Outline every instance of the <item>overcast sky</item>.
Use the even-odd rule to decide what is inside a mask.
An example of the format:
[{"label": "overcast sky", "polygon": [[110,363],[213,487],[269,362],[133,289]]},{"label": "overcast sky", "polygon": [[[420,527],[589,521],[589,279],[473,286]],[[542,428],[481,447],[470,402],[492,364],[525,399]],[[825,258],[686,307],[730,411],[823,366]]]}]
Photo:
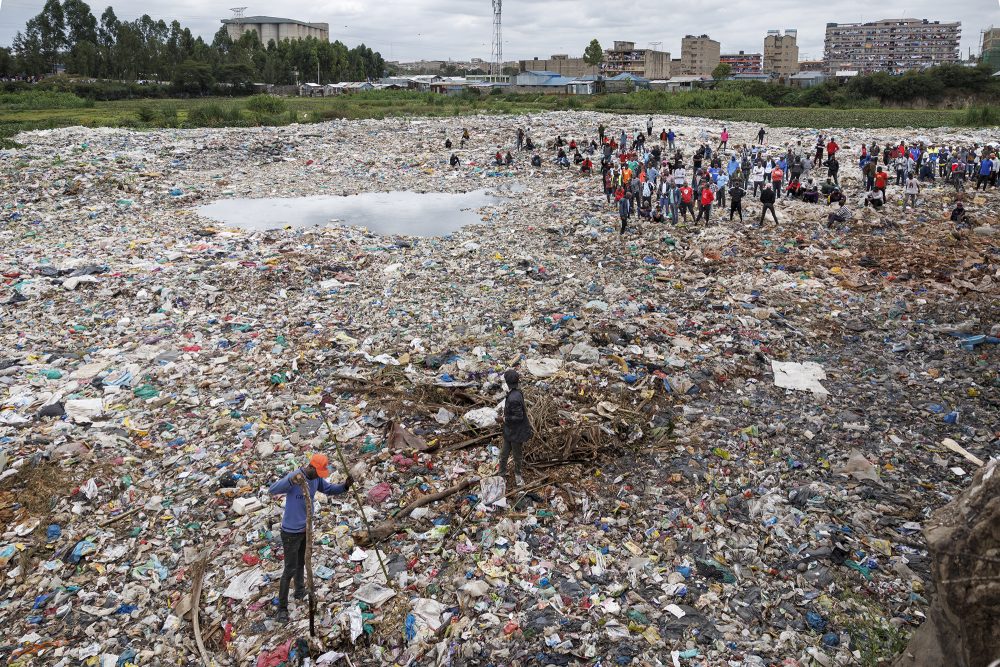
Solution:
[{"label": "overcast sky", "polygon": [[[633,41],[639,46],[662,41],[660,48],[679,58],[680,40],[686,34],[706,34],[721,42],[722,52],[761,52],[767,29],[797,28],[801,60],[822,58],[825,23],[864,21],[902,17],[962,22],[961,55],[980,50],[980,31],[992,24],[1000,25],[1000,0],[963,0],[959,2],[920,0],[877,2],[858,0],[831,0],[820,4],[795,0],[702,0],[696,4],[640,0],[625,3],[603,0],[505,0],[503,11],[504,56],[507,61],[564,52],[577,57],[595,36],[606,49],[615,39]],[[331,40],[339,39],[349,46],[364,43],[390,60],[491,58],[492,9],[489,0],[285,0],[280,3],[259,3],[247,0],[247,15],[268,15],[329,23]],[[112,5],[120,19],[133,19],[144,13],[168,21],[175,19],[209,40],[236,2],[222,4],[193,0],[118,0]],[[27,19],[39,12],[45,0],[0,0],[0,45],[8,45]],[[98,18],[107,2],[90,4]]]}]

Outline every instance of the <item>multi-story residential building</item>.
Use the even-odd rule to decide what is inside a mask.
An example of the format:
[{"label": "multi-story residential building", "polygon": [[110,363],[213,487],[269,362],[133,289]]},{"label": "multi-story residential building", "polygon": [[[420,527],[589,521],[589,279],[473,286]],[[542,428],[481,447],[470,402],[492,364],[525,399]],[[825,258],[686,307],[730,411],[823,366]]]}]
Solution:
[{"label": "multi-story residential building", "polygon": [[691,76],[709,76],[720,61],[720,43],[703,34],[699,36],[687,35],[682,39],[681,56],[681,74]]},{"label": "multi-story residential building", "polygon": [[266,45],[271,41],[279,42],[286,39],[297,40],[312,37],[324,41],[329,41],[329,27],[327,23],[308,23],[291,19],[262,16],[251,16],[225,19],[220,20],[226,27],[227,32],[233,40],[237,40],[243,33],[252,31],[257,33],[262,44]]},{"label": "multi-story residential building", "polygon": [[547,59],[541,59],[537,58],[519,61],[518,68],[520,72],[535,71],[545,71],[554,72],[563,76],[573,78],[597,73],[595,68],[587,64],[583,58],[571,58],[566,54],[556,54]]},{"label": "multi-story residential building", "polygon": [[983,31],[981,58],[983,62],[995,68],[1000,67],[1000,28],[995,28],[991,27]]},{"label": "multi-story residential building", "polygon": [[944,23],[923,19],[901,18],[849,24],[828,23],[826,29],[824,58],[828,72],[847,70],[866,72],[882,71],[895,73],[958,61],[961,22]]},{"label": "multi-story residential building", "polygon": [[797,45],[797,30],[791,29],[786,29],[783,35],[780,30],[769,30],[764,40],[764,60],[763,65],[765,73],[776,74],[781,77],[786,77],[798,73],[798,61],[799,49]]},{"label": "multi-story residential building", "polygon": [[626,41],[614,41],[612,49],[605,50],[605,59],[601,66],[602,74],[610,77],[625,73],[651,80],[666,79],[671,77],[671,61],[669,52],[658,51],[651,49],[637,49],[634,42]]},{"label": "multi-story residential building", "polygon": [[720,54],[720,62],[726,64],[730,65],[732,74],[758,74],[762,72],[762,61],[763,57],[761,53],[753,53],[747,54],[740,50],[738,54]]}]

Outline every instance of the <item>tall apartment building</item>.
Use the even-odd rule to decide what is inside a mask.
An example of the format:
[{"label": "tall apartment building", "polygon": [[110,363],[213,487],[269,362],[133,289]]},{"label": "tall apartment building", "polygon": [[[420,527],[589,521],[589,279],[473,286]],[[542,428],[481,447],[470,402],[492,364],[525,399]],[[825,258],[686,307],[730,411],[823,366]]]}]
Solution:
[{"label": "tall apartment building", "polygon": [[829,73],[839,70],[856,70],[862,72],[899,72],[959,61],[960,22],[944,23],[923,19],[901,18],[849,24],[828,23],[826,29],[824,59]]},{"label": "tall apartment building", "polygon": [[547,59],[536,58],[529,60],[519,60],[518,65],[519,71],[547,71],[554,72],[563,76],[574,78],[596,73],[595,69],[586,63],[583,58],[571,58],[566,54],[556,54]]},{"label": "tall apartment building", "polygon": [[995,28],[991,27],[983,31],[981,58],[983,62],[995,68],[1000,68],[1000,28]]},{"label": "tall apartment building", "polygon": [[726,64],[730,65],[732,74],[759,74],[763,71],[762,66],[762,53],[753,53],[747,54],[740,50],[738,54],[720,54],[720,62]]},{"label": "tall apartment building", "polygon": [[709,76],[714,69],[720,62],[720,43],[703,34],[699,36],[687,35],[682,39],[681,54],[681,74],[691,76]]},{"label": "tall apartment building", "polygon": [[296,40],[313,37],[322,41],[329,41],[329,27],[327,23],[307,23],[291,19],[262,16],[223,19],[220,21],[225,25],[228,34],[234,40],[238,39],[243,33],[252,31],[257,33],[263,45],[267,45],[271,40],[278,42],[288,39]]},{"label": "tall apartment building", "polygon": [[799,72],[798,60],[799,50],[797,43],[797,30],[791,29],[786,29],[783,34],[778,30],[769,30],[764,40],[764,72],[781,76],[791,76]]},{"label": "tall apartment building", "polygon": [[609,77],[624,73],[628,73],[652,80],[671,78],[671,61],[669,52],[658,51],[651,49],[635,49],[635,42],[625,41],[614,41],[612,49],[606,50],[604,62],[601,67],[604,75]]}]

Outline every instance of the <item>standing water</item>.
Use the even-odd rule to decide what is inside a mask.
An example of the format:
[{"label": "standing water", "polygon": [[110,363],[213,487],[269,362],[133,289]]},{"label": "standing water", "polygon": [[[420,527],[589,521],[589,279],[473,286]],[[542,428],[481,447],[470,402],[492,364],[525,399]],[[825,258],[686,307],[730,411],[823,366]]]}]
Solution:
[{"label": "standing water", "polygon": [[322,225],[332,222],[364,227],[377,234],[419,236],[426,237],[447,235],[471,224],[483,224],[484,220],[478,211],[482,207],[499,203],[502,199],[482,189],[465,193],[420,193],[405,191],[360,194],[345,196],[315,196],[292,198],[229,199],[216,201],[196,208],[199,214],[219,222],[255,230]]}]

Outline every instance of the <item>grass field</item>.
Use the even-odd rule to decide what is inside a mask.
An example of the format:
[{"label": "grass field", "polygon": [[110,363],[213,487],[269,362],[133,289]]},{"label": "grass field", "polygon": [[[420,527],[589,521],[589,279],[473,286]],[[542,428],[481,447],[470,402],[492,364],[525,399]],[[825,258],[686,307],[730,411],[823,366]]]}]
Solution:
[{"label": "grass field", "polygon": [[0,141],[7,140],[20,131],[77,125],[146,128],[170,126],[177,127],[286,124],[290,122],[310,122],[338,118],[358,119],[408,115],[417,116],[445,116],[481,113],[506,114],[532,113],[557,110],[600,110],[615,113],[664,113],[801,128],[886,127],[909,127],[930,128],[966,124],[968,115],[964,110],[860,109],[812,108],[741,108],[717,109],[653,108],[640,97],[627,96],[563,97],[542,95],[486,96],[474,99],[408,92],[385,91],[376,93],[326,98],[286,98],[278,111],[268,114],[252,112],[246,99],[216,98],[91,102],[87,105],[29,108],[24,106],[44,107],[44,100],[33,105],[0,102]]}]

